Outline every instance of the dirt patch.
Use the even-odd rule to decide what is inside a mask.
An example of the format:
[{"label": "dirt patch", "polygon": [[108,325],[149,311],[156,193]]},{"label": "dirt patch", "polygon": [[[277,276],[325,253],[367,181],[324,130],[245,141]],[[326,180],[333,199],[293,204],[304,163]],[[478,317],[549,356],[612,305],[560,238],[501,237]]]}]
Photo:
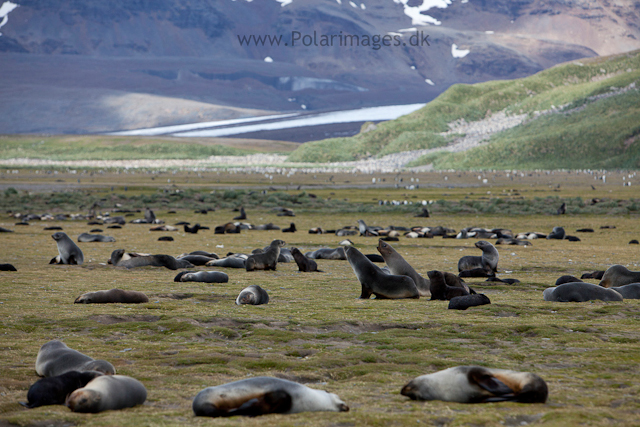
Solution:
[{"label": "dirt patch", "polygon": [[108,325],[127,322],[156,322],[160,320],[160,316],[146,315],[117,316],[113,315],[95,315],[88,318],[101,324]]},{"label": "dirt patch", "polygon": [[166,298],[178,300],[181,300],[193,297],[195,295],[192,293],[173,293],[169,294],[162,294],[157,296],[160,298]]}]

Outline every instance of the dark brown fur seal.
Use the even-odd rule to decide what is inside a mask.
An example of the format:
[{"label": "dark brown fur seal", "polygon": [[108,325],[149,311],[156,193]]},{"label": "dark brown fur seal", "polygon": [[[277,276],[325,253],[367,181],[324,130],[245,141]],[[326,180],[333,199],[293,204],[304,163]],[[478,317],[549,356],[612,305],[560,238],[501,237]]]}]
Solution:
[{"label": "dark brown fur seal", "polygon": [[391,275],[385,273],[354,247],[349,246],[344,249],[347,258],[362,287],[360,298],[367,299],[373,294],[378,298],[387,298],[391,299],[408,298],[414,298],[418,299],[420,295],[414,281],[409,276]]},{"label": "dark brown fur seal", "polygon": [[640,272],[631,271],[625,267],[621,265],[613,265],[607,269],[604,273],[599,285],[606,288],[623,286],[627,284],[640,282]]},{"label": "dark brown fur seal", "polygon": [[57,376],[42,378],[32,385],[29,389],[27,395],[27,403],[22,404],[28,408],[32,408],[49,405],[63,405],[67,396],[75,390],[83,387],[89,382],[98,376],[104,375],[100,372],[94,371],[86,371],[82,372],[76,371],[70,371]]},{"label": "dark brown fur seal", "polygon": [[317,263],[312,259],[305,257],[299,250],[299,249],[294,247],[290,250],[295,261],[298,266],[300,272],[318,272]]},{"label": "dark brown fur seal", "polygon": [[449,303],[448,309],[465,310],[470,307],[471,307],[489,304],[491,303],[489,299],[486,295],[482,294],[473,294],[471,295],[457,296],[452,298]]},{"label": "dark brown fur seal", "polygon": [[67,397],[66,404],[73,412],[88,413],[96,413],[108,410],[117,410],[132,407],[144,403],[147,396],[147,391],[143,384],[137,380],[128,376],[116,375],[100,376],[92,380],[84,387],[76,390]]},{"label": "dark brown fur seal", "polygon": [[198,393],[193,402],[192,408],[196,416],[220,417],[241,416],[258,416],[273,413],[289,414],[313,411],[328,411],[341,412],[349,410],[348,406],[336,395],[322,390],[311,389],[301,384],[286,380],[269,377],[255,377],[213,387],[208,387]]},{"label": "dark brown fur seal", "polygon": [[238,296],[235,303],[238,305],[248,304],[251,305],[256,305],[267,304],[269,301],[269,297],[267,292],[258,285],[250,285],[242,290]]},{"label": "dark brown fur seal", "polygon": [[548,396],[548,388],[544,380],[535,374],[499,369],[487,368],[476,366],[458,366],[434,373],[417,377],[402,388],[401,394],[415,400],[438,400],[463,403],[482,403],[487,402],[510,401],[525,403],[545,403]]},{"label": "dark brown fur seal", "polygon": [[412,278],[419,292],[422,297],[431,297],[430,285],[430,281],[421,276],[394,248],[382,239],[379,239],[377,250],[379,251],[392,274],[397,275],[404,275]]},{"label": "dark brown fur seal", "polygon": [[430,281],[431,300],[450,300],[455,297],[468,295],[472,292],[465,283],[458,277],[455,274],[433,270],[427,273]]},{"label": "dark brown fur seal", "polygon": [[276,270],[276,267],[280,253],[280,248],[284,246],[285,242],[282,240],[277,239],[272,241],[268,249],[262,253],[250,255],[245,262],[246,271],[263,270]]},{"label": "dark brown fur seal", "polygon": [[148,298],[143,292],[124,290],[115,288],[110,290],[103,290],[85,293],[77,298],[73,303],[81,303],[85,304],[96,303],[144,303],[149,302]]},{"label": "dark brown fur seal", "polygon": [[601,280],[604,274],[604,271],[595,271],[591,273],[583,273],[580,279],[592,279]]},{"label": "dark brown fur seal", "polygon": [[569,283],[582,282],[582,280],[570,275],[565,275],[558,278],[555,283],[555,287],[565,283]]}]

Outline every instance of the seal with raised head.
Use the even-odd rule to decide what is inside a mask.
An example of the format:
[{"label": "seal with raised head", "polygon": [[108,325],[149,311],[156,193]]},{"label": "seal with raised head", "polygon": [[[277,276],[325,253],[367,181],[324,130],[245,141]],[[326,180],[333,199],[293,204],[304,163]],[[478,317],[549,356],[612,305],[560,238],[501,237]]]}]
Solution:
[{"label": "seal with raised head", "polygon": [[556,239],[561,240],[565,238],[565,233],[566,235],[564,228],[559,226],[557,226],[553,228],[551,233],[546,236],[546,239]]},{"label": "seal with raised head", "polygon": [[497,271],[499,256],[497,249],[489,242],[482,240],[475,243],[476,247],[482,250],[482,256],[462,256],[458,262],[458,268],[459,272],[480,268],[486,271],[488,274],[493,273],[494,276]]},{"label": "seal with raised head", "polygon": [[221,417],[227,417],[239,415],[248,416],[258,416],[273,413],[290,414],[304,412],[330,411],[337,412],[344,412],[349,410],[348,406],[335,394],[310,388],[298,383],[282,379],[270,377],[256,377],[241,380],[217,386],[206,388],[199,392],[193,401],[192,408],[196,416]]},{"label": "seal with raised head", "polygon": [[401,394],[415,400],[438,400],[463,403],[483,403],[488,402],[511,401],[522,403],[545,403],[548,396],[548,388],[546,383],[542,378],[535,374],[524,372],[475,366],[458,366],[415,378],[402,388]]},{"label": "seal with raised head", "polygon": [[104,360],[96,360],[76,350],[71,349],[65,344],[58,340],[53,340],[43,344],[37,355],[35,366],[36,373],[41,376],[47,377],[56,376],[71,371],[96,371],[111,375],[115,374],[115,369],[112,364]]},{"label": "seal with raised head", "polygon": [[75,303],[89,304],[93,303],[97,304],[102,303],[144,303],[149,302],[148,297],[143,292],[126,290],[115,288],[108,290],[103,290],[85,293],[78,297],[74,302]]},{"label": "seal with raised head", "polygon": [[573,283],[565,283],[558,286],[548,288],[543,291],[543,298],[545,301],[566,302],[584,302],[593,300],[612,301],[623,301],[622,295],[614,290],[605,288],[594,284],[582,282],[575,282]]},{"label": "seal with raised head", "polygon": [[238,296],[235,302],[238,305],[248,304],[251,305],[256,305],[267,304],[269,301],[269,297],[267,292],[258,285],[250,285],[242,290]]},{"label": "seal with raised head", "polygon": [[352,268],[362,287],[360,299],[368,299],[373,294],[378,298],[398,299],[403,298],[419,298],[420,294],[412,278],[408,276],[387,274],[374,264],[364,255],[354,247],[349,246],[344,248],[348,260]]},{"label": "seal with raised head", "polygon": [[312,259],[305,257],[299,250],[299,249],[295,247],[291,249],[291,253],[298,267],[300,272],[318,272],[317,263]]},{"label": "seal with raised head", "polygon": [[272,241],[267,250],[262,253],[254,254],[250,255],[245,262],[245,267],[246,271],[263,270],[276,270],[276,266],[280,255],[280,250],[286,243],[282,240],[277,239]]},{"label": "seal with raised head", "polygon": [[200,271],[196,272],[190,271],[182,271],[174,278],[174,282],[193,282],[216,283],[228,283],[229,277],[226,273],[217,271]]},{"label": "seal with raised head", "polygon": [[99,376],[104,375],[100,372],[94,371],[86,371],[82,372],[76,371],[70,371],[60,375],[51,377],[41,378],[29,388],[27,395],[27,402],[22,404],[28,408],[32,408],[49,405],[63,405],[67,396],[78,388],[82,388],[90,381]]},{"label": "seal with raised head", "polygon": [[106,236],[99,234],[82,233],[78,237],[78,242],[115,242],[116,240],[115,238],[110,236]]},{"label": "seal with raised head", "polygon": [[100,376],[92,380],[84,387],[76,390],[69,395],[65,403],[73,412],[88,413],[96,413],[108,410],[117,410],[136,406],[145,402],[147,397],[147,390],[141,382],[131,377],[120,375],[110,375],[108,376]]},{"label": "seal with raised head", "polygon": [[342,260],[346,260],[347,258],[345,253],[344,248],[341,247],[333,249],[328,248],[324,248],[318,249],[314,251],[305,253],[305,257],[312,259]]},{"label": "seal with raised head", "polygon": [[50,262],[50,264],[70,264],[79,265],[83,263],[84,257],[81,250],[69,237],[65,232],[57,232],[52,235],[52,237],[56,242],[59,255],[53,258]]},{"label": "seal with raised head", "polygon": [[590,273],[586,273],[582,274],[580,279],[592,279],[601,280],[603,277],[605,271],[594,271]]},{"label": "seal with raised head", "polygon": [[193,264],[185,260],[178,260],[172,256],[162,254],[154,255],[130,256],[131,254],[125,255],[125,249],[117,249],[112,252],[110,261],[114,266],[128,268],[128,269],[132,268],[149,266],[164,267],[173,270],[184,268],[194,268]]},{"label": "seal with raised head", "polygon": [[458,277],[452,273],[433,270],[427,273],[430,283],[431,300],[450,300],[455,297],[468,295],[472,293],[472,290]]},{"label": "seal with raised head", "polygon": [[427,297],[431,296],[430,285],[430,281],[421,276],[393,247],[381,239],[379,239],[377,249],[381,254],[391,273],[391,274],[408,276],[412,278],[419,292],[421,297]]},{"label": "seal with raised head", "polygon": [[619,287],[628,284],[640,282],[640,272],[632,271],[621,265],[614,265],[605,270],[599,285],[606,288],[615,287]]}]

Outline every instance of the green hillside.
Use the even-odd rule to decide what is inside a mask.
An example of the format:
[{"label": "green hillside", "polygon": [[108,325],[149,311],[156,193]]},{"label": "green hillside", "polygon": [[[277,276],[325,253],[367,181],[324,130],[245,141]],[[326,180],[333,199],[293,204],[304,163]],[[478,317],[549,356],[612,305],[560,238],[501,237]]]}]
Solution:
[{"label": "green hillside", "polygon": [[[587,167],[640,168],[640,150],[635,142],[640,138],[640,50],[608,57],[580,60],[560,65],[526,78],[508,81],[494,81],[472,85],[454,85],[423,108],[399,119],[378,124],[377,129],[348,138],[335,138],[303,144],[289,156],[289,160],[315,162],[344,161],[405,151],[446,146],[454,137],[439,134],[449,130],[448,123],[461,119],[468,122],[477,121],[503,110],[509,115],[528,114],[528,119],[522,125],[494,134],[486,145],[461,153],[436,152],[417,161],[413,165],[433,163],[436,168],[579,168]],[[555,107],[557,112],[538,116],[536,112],[542,112]]]}]

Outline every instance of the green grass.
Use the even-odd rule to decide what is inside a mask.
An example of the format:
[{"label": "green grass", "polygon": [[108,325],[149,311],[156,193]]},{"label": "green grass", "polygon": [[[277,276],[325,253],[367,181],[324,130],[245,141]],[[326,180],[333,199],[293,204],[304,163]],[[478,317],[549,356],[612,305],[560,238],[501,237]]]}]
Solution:
[{"label": "green grass", "polygon": [[[414,163],[414,165],[434,162],[437,168],[496,168],[517,167],[572,168],[582,160],[587,152],[615,153],[612,159],[606,163],[606,167],[638,167],[637,147],[631,152],[622,153],[622,143],[638,134],[638,88],[622,95],[589,104],[588,97],[608,92],[613,87],[622,88],[634,82],[640,83],[640,52],[634,52],[603,58],[592,58],[560,65],[526,78],[509,81],[494,81],[472,85],[456,84],[418,111],[391,121],[378,124],[377,129],[348,138],[330,139],[303,144],[289,156],[289,160],[313,162],[342,161],[403,151],[444,146],[448,141],[439,134],[449,130],[448,123],[464,118],[467,122],[480,120],[493,113],[504,110],[509,114],[527,114],[533,117],[534,113],[567,104],[568,109],[587,104],[587,109],[567,116],[557,115],[534,120],[527,126],[521,126],[495,136],[496,143],[484,150],[493,152],[493,157],[484,154],[482,161],[467,160],[463,155],[434,155]],[[578,140],[579,152],[571,152],[567,147]],[[535,156],[532,161],[524,161],[529,154]],[[502,148],[500,141],[511,149]],[[518,153],[511,158],[513,151]]]}]

